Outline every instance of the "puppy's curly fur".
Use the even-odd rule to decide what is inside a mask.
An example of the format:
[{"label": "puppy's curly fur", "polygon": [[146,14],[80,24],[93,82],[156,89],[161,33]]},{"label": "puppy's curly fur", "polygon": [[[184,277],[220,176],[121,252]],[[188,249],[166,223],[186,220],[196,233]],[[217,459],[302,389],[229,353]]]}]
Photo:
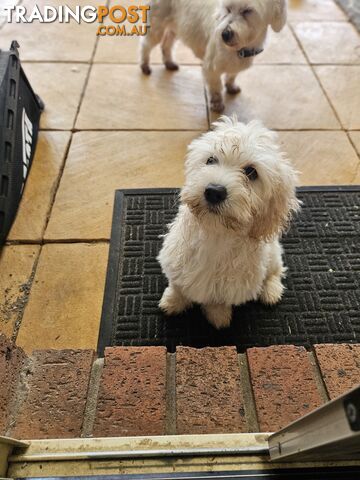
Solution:
[{"label": "puppy's curly fur", "polygon": [[217,112],[223,111],[224,107],[221,76],[225,73],[225,84],[228,94],[235,94],[240,92],[240,88],[235,84],[236,75],[241,71],[251,66],[254,57],[240,58],[238,53],[243,49],[262,49],[269,24],[275,32],[279,32],[286,23],[286,0],[205,0],[150,0],[150,28],[146,36],[141,38],[141,67],[144,74],[151,74],[151,69],[149,64],[151,49],[161,42],[164,64],[168,70],[177,70],[178,66],[173,59],[172,50],[176,37],[180,38],[194,53],[197,57],[203,60],[203,71],[210,97],[211,109]]},{"label": "puppy's curly fur", "polygon": [[[280,301],[283,293],[282,277],[285,271],[282,260],[282,249],[278,238],[287,226],[293,213],[300,207],[295,193],[296,173],[279,149],[274,132],[270,131],[257,121],[253,121],[246,125],[238,122],[236,118],[224,117],[214,125],[214,130],[204,134],[190,144],[186,161],[186,180],[181,192],[181,204],[178,214],[165,237],[158,259],[169,283],[160,302],[160,307],[168,314],[178,314],[195,302],[201,304],[210,323],[217,328],[229,327],[231,319],[232,306],[259,299],[266,304],[274,304]],[[206,196],[210,187],[210,194],[215,188],[215,198]],[[221,198],[216,197],[219,188],[223,193]]]}]

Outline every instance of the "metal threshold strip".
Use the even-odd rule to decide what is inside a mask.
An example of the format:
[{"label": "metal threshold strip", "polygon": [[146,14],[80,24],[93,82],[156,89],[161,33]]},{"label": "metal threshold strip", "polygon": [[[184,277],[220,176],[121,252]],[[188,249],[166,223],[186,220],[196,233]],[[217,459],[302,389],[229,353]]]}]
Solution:
[{"label": "metal threshold strip", "polygon": [[[334,462],[308,462],[300,464],[296,462],[270,462],[268,443],[270,434],[258,434],[195,435],[148,437],[97,438],[40,440],[29,441],[29,445],[15,448],[9,459],[8,477],[19,479],[34,479],[64,477],[96,477],[100,480],[130,479],[203,478],[279,478],[271,476],[275,470],[284,478],[288,479],[285,474],[285,469],[304,468],[323,469],[333,467]],[[338,468],[349,467],[356,468],[360,479],[360,462],[336,462]]]},{"label": "metal threshold strip", "polygon": [[252,446],[247,447],[229,448],[183,448],[163,449],[141,450],[123,450],[68,452],[61,452],[15,455],[10,457],[9,461],[16,462],[31,462],[77,460],[117,459],[130,459],[168,457],[195,457],[216,456],[269,455],[269,448],[266,446],[262,447]]},{"label": "metal threshold strip", "polygon": [[[320,475],[311,478],[360,479],[360,386],[350,392],[318,409],[274,434],[257,433],[198,435],[183,435],[148,437],[94,438],[32,440],[24,444],[3,439],[3,447],[11,452],[7,459],[9,463],[7,476],[18,479],[34,479],[62,477],[95,477],[99,480],[112,480],[144,478],[248,478],[256,477],[271,478],[292,478],[296,469],[303,475],[295,478],[308,478],[309,468]],[[287,468],[292,475],[283,477]],[[345,475],[332,476],[342,471]],[[329,472],[324,477],[324,468]]]},{"label": "metal threshold strip", "polygon": [[329,459],[333,460],[340,459],[360,459],[360,386],[359,386],[296,421],[269,437],[270,456],[272,460],[304,460]]}]

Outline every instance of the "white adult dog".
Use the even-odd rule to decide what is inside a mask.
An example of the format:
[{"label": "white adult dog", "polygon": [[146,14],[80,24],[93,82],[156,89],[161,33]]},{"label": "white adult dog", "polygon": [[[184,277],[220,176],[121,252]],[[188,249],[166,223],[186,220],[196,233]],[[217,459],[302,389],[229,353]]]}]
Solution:
[{"label": "white adult dog", "polygon": [[282,29],[286,21],[286,0],[150,0],[150,28],[146,36],[141,38],[141,67],[144,74],[150,74],[150,53],[154,46],[161,42],[164,63],[167,69],[172,70],[178,69],[178,65],[174,62],[172,55],[172,47],[177,36],[187,45],[191,48],[196,56],[203,60],[203,73],[209,92],[212,111],[220,112],[224,110],[221,75],[225,73],[225,84],[228,94],[237,94],[241,90],[235,83],[236,76],[240,71],[250,67],[253,62],[254,56],[262,51],[269,24],[276,33]]},{"label": "white adult dog", "polygon": [[274,132],[270,131],[257,121],[253,121],[246,125],[238,122],[236,118],[223,117],[214,126],[214,130],[204,134],[190,144],[186,161],[186,180],[181,192],[181,203],[178,214],[165,237],[158,259],[169,283],[160,302],[160,308],[169,315],[180,313],[194,302],[201,304],[209,322],[217,328],[229,327],[231,321],[232,306],[258,299],[266,304],[275,304],[280,301],[284,288],[281,280],[285,271],[282,260],[282,249],[278,238],[290,221],[292,215],[300,206],[295,194],[296,173],[279,149]]}]

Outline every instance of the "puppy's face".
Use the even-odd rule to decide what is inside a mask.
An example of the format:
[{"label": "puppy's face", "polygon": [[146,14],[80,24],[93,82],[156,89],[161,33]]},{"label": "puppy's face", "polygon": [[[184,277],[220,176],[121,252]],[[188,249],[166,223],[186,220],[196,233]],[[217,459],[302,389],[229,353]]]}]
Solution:
[{"label": "puppy's face", "polygon": [[259,43],[263,42],[268,25],[271,25],[275,31],[279,31],[284,26],[286,19],[286,5],[285,0],[222,0],[219,12],[217,17],[219,21],[217,28],[217,33],[222,36],[222,41],[230,48],[237,50],[250,46],[256,46],[260,47]]},{"label": "puppy's face", "polygon": [[209,132],[191,143],[186,162],[186,181],[181,193],[181,199],[201,222],[212,228],[220,224],[228,228],[259,239],[268,239],[281,232],[287,225],[292,213],[300,207],[295,195],[296,173],[281,154],[275,141],[276,135],[257,122],[251,122],[247,125],[238,122],[234,119],[223,117],[222,121],[214,124],[215,130]]}]

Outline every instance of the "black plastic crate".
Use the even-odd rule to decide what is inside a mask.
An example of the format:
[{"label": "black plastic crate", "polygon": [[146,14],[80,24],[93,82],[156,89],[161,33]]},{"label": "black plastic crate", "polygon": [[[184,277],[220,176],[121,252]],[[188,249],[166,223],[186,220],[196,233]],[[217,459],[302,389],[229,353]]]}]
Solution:
[{"label": "black plastic crate", "polygon": [[35,95],[29,83],[21,66],[18,51],[19,44],[13,40],[9,51],[0,51],[0,245],[4,242],[14,220],[34,156],[38,133],[40,116],[43,109],[43,104],[39,97]]}]

